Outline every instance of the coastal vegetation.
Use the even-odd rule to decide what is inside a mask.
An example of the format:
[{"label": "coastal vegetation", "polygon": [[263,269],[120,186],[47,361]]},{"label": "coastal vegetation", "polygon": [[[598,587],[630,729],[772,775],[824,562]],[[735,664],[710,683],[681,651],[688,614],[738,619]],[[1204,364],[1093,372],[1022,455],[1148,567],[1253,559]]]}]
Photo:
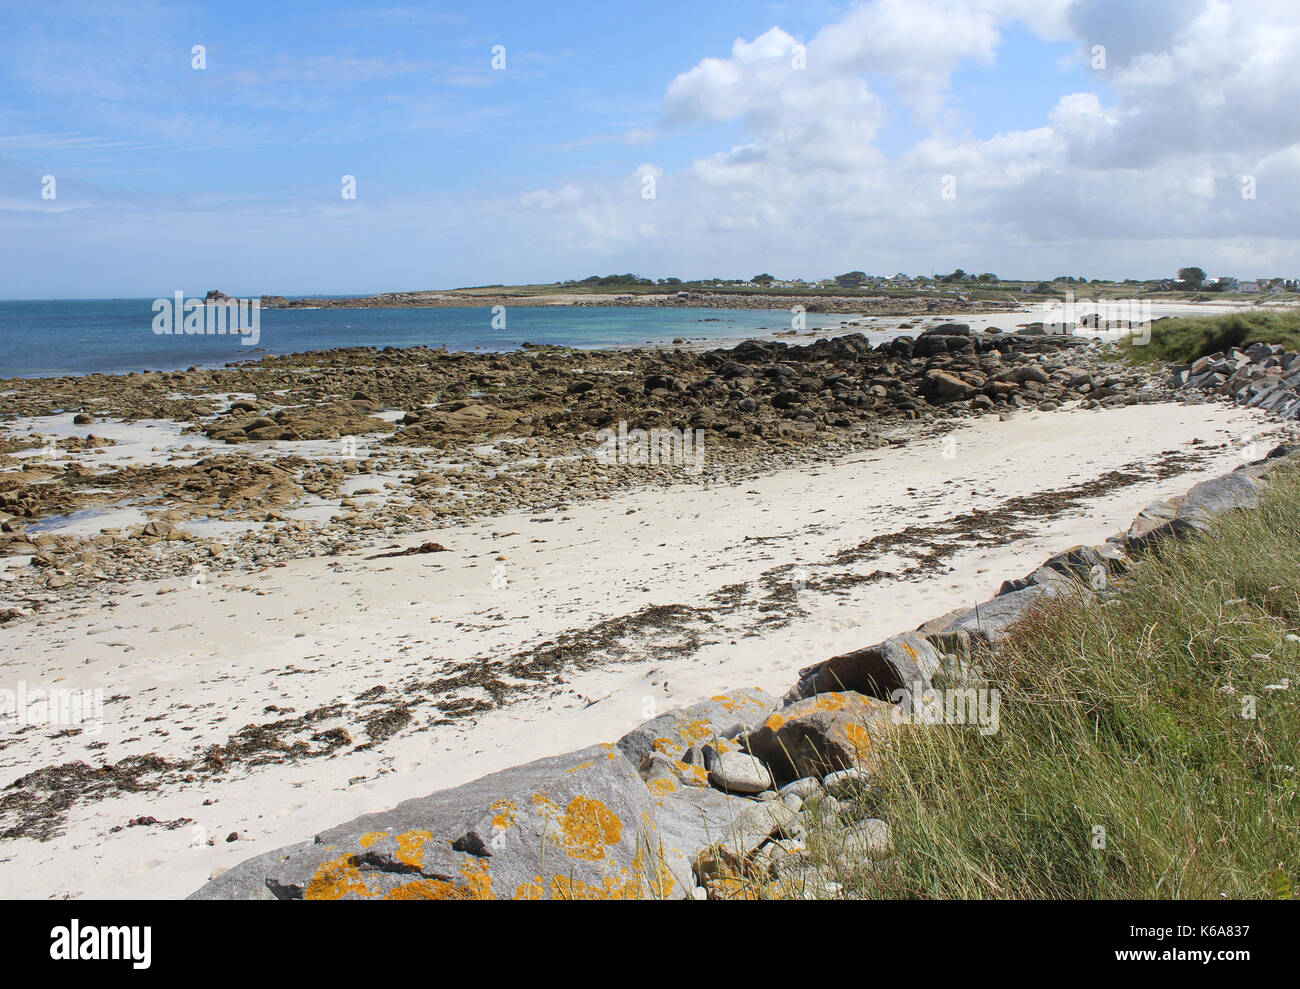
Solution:
[{"label": "coastal vegetation", "polygon": [[1148,364],[1159,361],[1188,364],[1201,357],[1224,351],[1231,347],[1247,347],[1255,343],[1267,343],[1279,345],[1290,351],[1300,349],[1300,309],[1250,311],[1195,318],[1173,318],[1160,320],[1152,324],[1150,342],[1144,345],[1129,337],[1121,341],[1125,356],[1131,363]]},{"label": "coastal vegetation", "polygon": [[1256,510],[1220,515],[1206,534],[1146,556],[1099,601],[1059,597],[1033,612],[981,666],[990,686],[1001,691],[1001,729],[993,734],[939,727],[912,731],[886,753],[870,797],[873,812],[889,818],[894,850],[889,866],[860,870],[845,893],[883,897],[1002,898],[1238,898],[1287,896],[1300,870],[1300,709],[1300,471],[1279,470]]}]

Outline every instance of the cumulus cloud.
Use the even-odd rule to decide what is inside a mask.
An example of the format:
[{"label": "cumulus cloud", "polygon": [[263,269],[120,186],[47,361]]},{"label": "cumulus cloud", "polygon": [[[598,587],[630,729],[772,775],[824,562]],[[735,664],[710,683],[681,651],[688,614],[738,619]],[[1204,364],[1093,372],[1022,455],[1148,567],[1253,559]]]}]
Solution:
[{"label": "cumulus cloud", "polygon": [[[664,96],[665,128],[738,128],[745,137],[662,177],[653,223],[646,204],[631,196],[630,180],[608,187],[583,186],[579,211],[599,221],[592,237],[622,248],[646,232],[740,254],[739,267],[797,261],[801,250],[831,266],[877,257],[881,271],[931,257],[941,268],[957,250],[969,250],[967,267],[1000,257],[1017,272],[1033,273],[1045,261],[1127,274],[1164,270],[1167,251],[1229,266],[1246,258],[1286,269],[1300,266],[1295,242],[1300,140],[1293,121],[1300,94],[1300,29],[1286,0],[1162,0],[1137,6],[1118,0],[875,0],[854,7],[804,42],[777,25],[751,39],[738,38],[728,54],[705,58],[670,81]],[[966,66],[995,66],[1008,29],[1018,22],[1045,41],[1070,41],[1083,61],[1097,44],[1106,46],[1106,68],[1092,73],[1088,90],[1065,94],[1037,127],[977,137],[955,131],[948,118],[954,74]],[[903,150],[882,148],[882,131],[901,114],[925,132]],[[1266,204],[1240,196],[1243,175],[1254,175]],[[641,242],[643,256],[676,257],[667,243]],[[1260,238],[1268,249],[1242,247],[1241,238]]]}]

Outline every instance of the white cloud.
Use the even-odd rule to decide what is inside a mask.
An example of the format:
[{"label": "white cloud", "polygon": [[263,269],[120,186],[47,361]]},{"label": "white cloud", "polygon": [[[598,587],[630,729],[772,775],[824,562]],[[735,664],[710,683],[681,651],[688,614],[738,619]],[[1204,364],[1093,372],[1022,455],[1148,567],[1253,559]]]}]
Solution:
[{"label": "white cloud", "polygon": [[[1073,267],[1127,274],[1167,268],[1163,251],[1206,260],[1254,257],[1287,271],[1300,267],[1294,232],[1300,219],[1300,134],[1293,123],[1300,98],[1300,29],[1286,0],[1158,2],[1137,12],[1111,0],[874,0],[854,7],[807,42],[803,69],[791,58],[800,40],[779,27],[734,43],[728,56],[706,58],[671,81],[664,96],[664,118],[668,129],[739,127],[746,137],[661,177],[653,222],[624,182],[613,188],[584,184],[575,224],[592,223],[592,242],[665,259],[672,270],[686,271],[682,244],[698,245],[701,254],[734,257],[737,269],[818,260],[822,271],[876,256],[883,271],[929,258],[942,269],[959,250],[962,266],[992,267],[994,257],[1022,273],[1074,257]],[[1047,40],[1072,40],[1085,59],[1094,43],[1107,45],[1107,69],[1096,78],[1110,85],[1063,96],[1039,126],[980,138],[953,132],[947,121],[953,75],[965,65],[994,65],[1005,33],[1018,20]],[[882,131],[901,111],[929,131],[904,151],[881,149]],[[1260,201],[1241,199],[1243,174],[1257,175]],[[1242,247],[1242,238],[1268,238],[1268,253]],[[940,195],[944,175],[955,177],[956,199]]]}]

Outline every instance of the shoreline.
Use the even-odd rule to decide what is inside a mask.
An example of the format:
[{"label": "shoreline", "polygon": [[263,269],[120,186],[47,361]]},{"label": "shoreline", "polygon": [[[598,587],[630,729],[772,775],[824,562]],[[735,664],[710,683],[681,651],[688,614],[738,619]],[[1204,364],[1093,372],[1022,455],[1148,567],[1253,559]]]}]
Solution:
[{"label": "shoreline", "polygon": [[[1241,461],[1235,439],[1282,432],[1256,412],[1227,406],[1158,404],[977,419],[956,432],[957,459],[944,458],[942,436],[718,487],[642,488],[606,501],[586,502],[546,521],[527,512],[405,536],[397,546],[443,541],[455,553],[371,559],[373,550],[294,562],[257,577],[214,575],[198,587],[185,580],[137,581],[111,591],[114,608],[88,607],[0,628],[9,675],[39,684],[57,675],[101,679],[113,695],[101,734],[48,740],[39,731],[0,751],[5,783],[45,763],[104,762],[123,767],[142,755],[175,763],[254,740],[241,725],[275,723],[278,743],[222,770],[193,767],[134,777],[139,790],[76,799],[59,835],[5,842],[5,884],[17,895],[185,896],[213,872],[352,816],[513,765],[524,750],[538,757],[615,737],[640,721],[647,699],[664,709],[739,683],[779,689],[803,666],[990,594],[1007,573],[1023,571],[1065,544],[1102,538],[1155,498]],[[441,726],[429,685],[487,661],[502,687],[519,681],[518,649],[589,640],[624,643],[629,657],[556,668],[514,701]],[[968,527],[971,510],[986,515],[987,540],[961,538],[938,560],[932,550]],[[339,729],[368,745],[335,749],[318,740]],[[461,705],[490,696],[470,680],[452,690]],[[489,570],[501,555],[509,560],[509,584],[494,589]],[[96,878],[52,886],[41,876],[58,862],[58,874]],[[790,598],[792,576],[806,569],[805,585]],[[415,720],[384,733],[405,709]],[[297,739],[307,743],[302,756],[285,758]],[[637,643],[654,641],[663,652],[646,654]],[[752,540],[754,519],[762,519],[764,536]]]},{"label": "shoreline", "polygon": [[[209,360],[194,360],[192,356],[151,368],[122,367],[116,370],[95,369],[60,373],[25,373],[0,377],[0,388],[11,383],[79,378],[169,374],[186,370],[206,371],[255,367],[267,358],[304,358],[348,350],[439,349],[451,354],[513,354],[532,349],[566,349],[587,353],[615,353],[645,350],[665,351],[678,348],[696,352],[735,346],[748,340],[805,342],[855,331],[865,332],[875,342],[901,335],[915,334],[955,316],[972,324],[977,329],[1013,333],[1053,318],[1047,304],[987,306],[971,302],[956,311],[921,309],[918,304],[935,301],[922,298],[891,300],[885,310],[872,310],[869,298],[849,298],[855,305],[805,311],[804,320],[833,317],[836,324],[799,328],[740,328],[725,336],[683,336],[681,330],[664,331],[659,339],[587,344],[534,343],[524,339],[505,346],[477,345],[471,348],[448,348],[446,344],[357,342],[279,352],[260,346],[244,354]],[[1249,310],[1256,307],[1238,303],[1174,302],[1161,300],[1151,303],[1152,318],[1210,315]],[[366,304],[335,306],[287,306],[302,311],[333,308],[377,309],[400,308],[491,308],[492,300],[475,301],[474,305],[370,305],[367,298],[334,301]],[[693,306],[688,307],[738,312],[782,312],[782,306]],[[528,297],[534,301],[508,300],[508,304],[521,308],[562,308],[570,303],[545,303],[546,297]],[[1085,339],[1114,339],[1119,333],[1077,326],[1073,334]],[[604,300],[598,306],[610,308],[648,308],[620,297],[591,297]],[[781,298],[782,303],[804,304],[793,297]],[[1107,300],[1114,303],[1131,304],[1133,300]],[[1076,307],[1087,310],[1089,304],[1081,301]],[[1281,303],[1267,308],[1292,308]]]},{"label": "shoreline", "polygon": [[506,292],[471,295],[433,291],[382,293],[370,296],[298,298],[269,295],[260,296],[262,307],[292,309],[369,308],[473,308],[498,306],[539,307],[627,307],[786,310],[800,304],[810,314],[862,312],[878,315],[904,315],[910,313],[958,314],[983,309],[997,310],[1021,308],[1022,303],[969,300],[921,294],[903,297],[873,295],[765,294],[684,291],[680,292],[612,294],[596,293],[522,294]]},{"label": "shoreline", "polygon": [[[500,355],[350,348],[221,371],[35,381],[0,396],[0,595],[0,682],[101,691],[105,718],[98,731],[44,724],[0,733],[0,875],[17,896],[185,896],[216,871],[352,816],[517,764],[521,753],[560,753],[617,736],[656,710],[742,683],[781,689],[801,667],[896,631],[901,615],[923,619],[988,597],[1005,573],[1027,569],[1064,542],[1095,542],[1160,494],[1240,461],[1243,444],[1279,442],[1290,430],[1264,413],[1173,391],[1166,373],[1116,363],[1111,347],[1082,338],[980,333],[949,323],[873,347],[860,332],[797,345],[748,341],[728,350],[526,351]],[[597,435],[609,423],[704,433],[709,469],[694,477],[679,462],[602,464],[593,457]]]}]

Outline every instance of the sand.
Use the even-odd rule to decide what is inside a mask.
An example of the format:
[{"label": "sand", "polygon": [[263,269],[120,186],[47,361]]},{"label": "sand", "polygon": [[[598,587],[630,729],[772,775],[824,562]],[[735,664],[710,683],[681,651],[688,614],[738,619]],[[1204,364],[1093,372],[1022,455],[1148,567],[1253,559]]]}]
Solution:
[{"label": "sand", "polygon": [[[56,726],[0,731],[0,787],[37,768],[80,759],[95,765],[142,753],[185,759],[248,725],[294,716],[265,711],[269,705],[302,713],[339,701],[358,708],[367,690],[433,679],[467,660],[487,669],[565,632],[600,643],[580,669],[560,666],[536,693],[511,693],[504,704],[440,726],[430,705],[413,707],[411,725],[387,738],[296,763],[237,765],[226,774],[73,804],[59,834],[45,842],[22,837],[0,845],[0,894],[9,897],[180,897],[194,890],[216,871],[354,817],[518,763],[612,739],[657,712],[727,689],[755,685],[780,695],[804,666],[994,595],[1002,579],[1023,575],[1055,551],[1120,531],[1144,505],[1241,464],[1251,448],[1260,457],[1283,432],[1258,413],[1221,404],[1163,404],[979,418],[952,433],[813,467],[786,470],[733,486],[651,488],[546,514],[522,513],[415,534],[364,552],[301,560],[253,574],[120,585],[96,604],[0,627],[0,684],[101,688],[107,700],[101,730],[59,738]],[[1016,518],[980,537],[962,519],[975,509],[999,520],[1009,502],[1042,494]],[[642,615],[649,606],[680,606],[664,624],[632,622],[624,636],[601,635],[612,618]],[[385,546],[406,547],[433,540],[450,552],[367,560]],[[1067,490],[1123,470],[1086,497]],[[885,550],[861,544],[912,528]],[[142,816],[181,824],[127,826]],[[354,743],[367,741],[354,719],[347,723]],[[944,535],[950,521],[967,539]],[[466,701],[489,697],[467,688]]]}]

